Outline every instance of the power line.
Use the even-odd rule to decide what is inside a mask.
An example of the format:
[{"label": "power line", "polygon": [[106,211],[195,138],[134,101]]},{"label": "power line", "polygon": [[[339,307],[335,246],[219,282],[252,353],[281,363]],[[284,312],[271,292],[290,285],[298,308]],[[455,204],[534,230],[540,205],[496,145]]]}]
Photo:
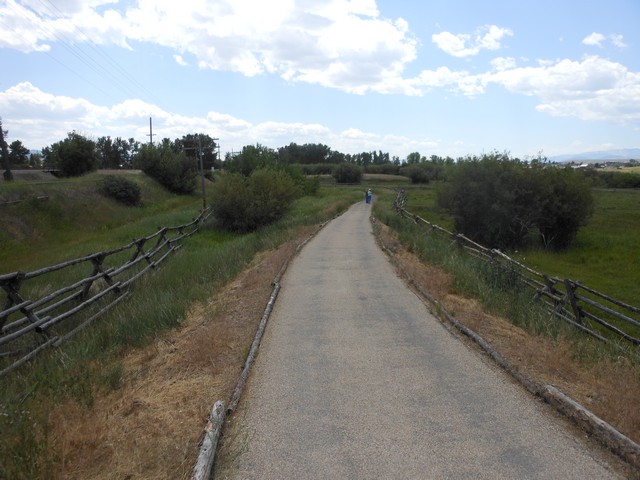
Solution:
[{"label": "power line", "polygon": [[[123,68],[120,64],[101,48],[83,31],[79,28],[56,6],[49,0],[45,4],[44,0],[38,0],[43,8],[44,15],[54,21],[61,21],[69,25],[72,33],[90,47],[104,62],[99,61],[82,47],[82,43],[77,45],[73,35],[49,27],[44,17],[35,12],[31,12],[41,20],[39,27],[45,34],[88,68],[102,78],[108,79],[114,86],[127,95],[135,98],[141,96],[150,98],[157,103],[162,103],[157,97]],[[44,52],[51,58],[84,81],[92,86],[113,100],[117,101],[113,96],[82,75],[75,69],[56,57],[50,52]],[[17,4],[8,4],[13,11],[27,21],[32,23],[32,19],[26,16],[27,7]],[[11,33],[22,35],[17,30]],[[106,63],[112,68],[106,68]]]}]

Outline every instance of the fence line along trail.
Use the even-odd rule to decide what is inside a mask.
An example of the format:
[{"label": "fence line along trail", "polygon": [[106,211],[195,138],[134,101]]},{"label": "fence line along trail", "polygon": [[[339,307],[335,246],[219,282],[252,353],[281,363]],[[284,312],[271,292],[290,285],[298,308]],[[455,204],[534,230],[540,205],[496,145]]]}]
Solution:
[{"label": "fence line along trail", "polygon": [[225,440],[224,449],[235,454],[222,456],[214,478],[244,479],[383,478],[423,479],[428,478],[618,478],[599,452],[582,443],[548,406],[533,398],[484,356],[455,338],[428,310],[421,300],[404,285],[376,244],[369,219],[371,206],[362,201],[325,227],[302,251],[287,270],[247,388]]}]

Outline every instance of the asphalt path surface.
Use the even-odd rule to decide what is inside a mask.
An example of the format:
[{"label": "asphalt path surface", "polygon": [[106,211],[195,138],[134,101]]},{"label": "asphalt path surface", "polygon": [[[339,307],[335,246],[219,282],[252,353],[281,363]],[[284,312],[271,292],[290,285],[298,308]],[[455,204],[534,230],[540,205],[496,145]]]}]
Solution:
[{"label": "asphalt path surface", "polygon": [[598,453],[587,448],[547,406],[534,399],[482,354],[464,344],[431,315],[422,301],[405,285],[376,244],[369,219],[371,205],[360,202],[325,227],[292,262],[282,282],[282,288],[265,333],[251,377],[243,396],[243,413],[236,420],[246,444],[231,468],[224,471],[224,478],[255,479],[411,479],[469,478],[550,479],[619,478]]}]

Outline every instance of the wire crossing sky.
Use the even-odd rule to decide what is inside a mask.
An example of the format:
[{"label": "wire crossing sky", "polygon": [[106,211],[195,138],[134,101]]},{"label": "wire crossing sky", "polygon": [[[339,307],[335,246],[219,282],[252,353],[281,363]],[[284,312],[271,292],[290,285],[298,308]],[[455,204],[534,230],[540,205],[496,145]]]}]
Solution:
[{"label": "wire crossing sky", "polygon": [[220,140],[223,153],[257,143],[275,148],[292,143],[322,143],[347,154],[379,150],[404,159],[410,152],[455,157],[492,151],[508,151],[521,158],[640,147],[640,1],[614,0],[603,2],[532,0],[378,0],[127,0],[0,0],[0,114],[10,142],[19,139],[28,148],[36,150],[63,139],[73,130],[93,138],[108,136],[148,141],[149,117],[153,117],[154,138],[178,138],[189,133],[205,133]]}]

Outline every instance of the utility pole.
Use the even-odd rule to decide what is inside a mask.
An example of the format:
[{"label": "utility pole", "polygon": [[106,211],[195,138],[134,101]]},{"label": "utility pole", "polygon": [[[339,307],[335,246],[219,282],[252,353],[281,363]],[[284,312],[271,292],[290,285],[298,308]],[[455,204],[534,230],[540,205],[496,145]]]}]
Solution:
[{"label": "utility pole", "polygon": [[204,165],[202,155],[201,135],[198,135],[198,154],[200,166],[201,174],[202,199],[202,210],[204,211],[206,208],[206,195],[205,186]]},{"label": "utility pole", "polygon": [[150,132],[147,136],[151,137],[150,138],[149,143],[151,145],[153,145],[153,137],[154,135],[152,131],[152,117],[150,117],[149,120],[149,126]]},{"label": "utility pole", "polygon": [[[220,160],[220,151],[219,138],[213,138],[214,143],[216,146],[216,155],[215,159],[218,160]],[[215,167],[215,161],[214,163],[214,169]]]}]

